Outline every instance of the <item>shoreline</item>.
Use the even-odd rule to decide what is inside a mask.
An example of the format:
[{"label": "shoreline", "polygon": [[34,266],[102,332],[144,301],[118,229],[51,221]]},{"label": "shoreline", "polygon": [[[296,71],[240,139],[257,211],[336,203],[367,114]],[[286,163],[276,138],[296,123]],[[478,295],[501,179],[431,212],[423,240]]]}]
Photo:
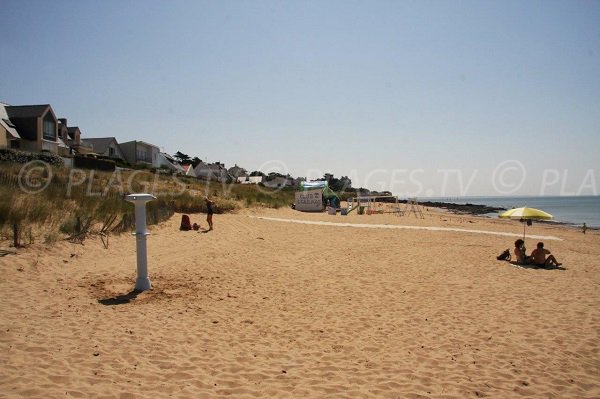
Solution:
[{"label": "shoreline", "polygon": [[419,203],[419,205],[431,207],[435,208],[439,208],[446,209],[456,214],[479,215],[489,214],[496,212],[505,211],[507,208],[489,206],[485,205],[468,203],[466,204],[461,204],[445,202],[435,201],[424,201]]},{"label": "shoreline", "polygon": [[[467,204],[460,204],[448,202],[432,201],[419,202],[419,205],[426,206],[439,209],[443,209],[454,214],[461,215],[481,216],[491,219],[498,218],[492,215],[492,214],[507,210],[507,208],[501,207],[497,207],[479,204],[465,203]],[[563,226],[581,230],[581,224],[563,221],[541,220],[535,220],[534,223],[541,223],[550,225]],[[587,226],[587,230],[600,231],[600,227],[591,226]],[[405,203],[407,201],[399,201]]]}]

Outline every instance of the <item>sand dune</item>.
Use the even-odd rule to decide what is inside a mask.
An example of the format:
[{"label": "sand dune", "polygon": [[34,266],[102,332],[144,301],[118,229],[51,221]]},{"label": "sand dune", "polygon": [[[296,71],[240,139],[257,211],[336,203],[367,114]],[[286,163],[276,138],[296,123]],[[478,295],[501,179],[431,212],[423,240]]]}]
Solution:
[{"label": "sand dune", "polygon": [[[527,234],[560,238],[545,245],[564,263],[564,270],[520,269],[494,258],[500,251],[511,246],[514,238],[459,230],[478,230],[519,235],[522,228],[518,222],[462,217],[428,211],[424,220],[409,217],[305,214],[287,210],[247,210],[234,215],[215,215],[215,230],[206,234],[178,231],[179,215],[152,230],[148,240],[150,276],[154,289],[140,294],[131,292],[135,278],[135,240],[128,234],[112,238],[108,250],[94,238],[81,245],[62,242],[51,248],[36,245],[0,259],[3,277],[0,281],[0,397],[191,398],[217,397],[456,398],[471,397],[600,398],[600,312],[599,233],[583,234],[565,227],[538,224],[528,227]],[[414,226],[420,229],[351,229],[330,225],[283,223],[264,218],[360,224]],[[192,222],[204,222],[202,215],[192,215]],[[445,228],[453,231],[430,231],[423,227]],[[538,239],[527,239],[530,250]]]}]

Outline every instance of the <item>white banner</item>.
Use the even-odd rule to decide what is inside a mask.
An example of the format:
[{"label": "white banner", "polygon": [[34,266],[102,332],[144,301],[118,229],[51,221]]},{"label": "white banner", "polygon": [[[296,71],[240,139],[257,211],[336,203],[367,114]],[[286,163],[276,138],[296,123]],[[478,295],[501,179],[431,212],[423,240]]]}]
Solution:
[{"label": "white banner", "polygon": [[305,191],[295,193],[295,209],[299,211],[322,211],[323,207],[322,196],[323,194],[321,189],[317,189],[313,190]]}]

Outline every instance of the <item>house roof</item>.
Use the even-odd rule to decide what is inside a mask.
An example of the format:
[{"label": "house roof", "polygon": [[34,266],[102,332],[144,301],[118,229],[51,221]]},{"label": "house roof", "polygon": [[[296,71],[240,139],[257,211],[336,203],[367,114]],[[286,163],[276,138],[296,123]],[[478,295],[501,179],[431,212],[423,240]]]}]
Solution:
[{"label": "house roof", "polygon": [[247,170],[243,168],[236,165],[228,169],[229,174],[230,174],[233,176],[238,177],[243,176],[247,174]]},{"label": "house roof", "polygon": [[122,143],[121,144],[138,143],[152,147],[159,149],[157,148],[160,148],[156,145],[142,141],[138,140],[134,140],[130,141]]},{"label": "house roof", "polygon": [[67,133],[70,139],[75,139],[75,136],[77,132],[81,133],[80,128],[76,126],[74,127],[68,127],[67,129]]},{"label": "house roof", "polygon": [[227,172],[227,170],[225,167],[218,163],[206,164],[208,163],[200,162],[196,167],[196,169],[200,168],[201,169],[208,169],[212,170],[223,171]]},{"label": "house roof", "polygon": [[180,172],[183,172],[183,169],[170,155],[166,153],[160,152],[158,155],[158,160],[160,167],[165,166],[172,170]]},{"label": "house roof", "polygon": [[163,152],[160,153],[170,162],[174,164],[178,163],[177,162],[170,154]]},{"label": "house roof", "polygon": [[113,141],[118,144],[115,137],[108,137],[104,138],[90,138],[82,139],[82,142],[93,147],[94,152],[101,154],[105,152],[109,146]]},{"label": "house roof", "polygon": [[6,130],[14,137],[12,138],[20,138],[20,136],[15,127],[10,120],[5,108],[8,104],[0,103],[0,125]]},{"label": "house roof", "polygon": [[51,106],[48,104],[44,104],[42,105],[33,105],[11,106],[6,106],[7,112],[10,118],[16,118],[14,119],[23,118],[28,118],[39,117],[43,115],[47,110]]},{"label": "house roof", "polygon": [[137,141],[140,143],[144,144],[148,146],[154,147],[158,149],[159,149],[159,146],[146,142],[142,141]]},{"label": "house roof", "polygon": [[208,175],[216,178],[231,177],[227,171],[223,164],[217,163],[208,164],[201,161],[194,169],[194,173],[198,176],[202,176],[208,174]]}]

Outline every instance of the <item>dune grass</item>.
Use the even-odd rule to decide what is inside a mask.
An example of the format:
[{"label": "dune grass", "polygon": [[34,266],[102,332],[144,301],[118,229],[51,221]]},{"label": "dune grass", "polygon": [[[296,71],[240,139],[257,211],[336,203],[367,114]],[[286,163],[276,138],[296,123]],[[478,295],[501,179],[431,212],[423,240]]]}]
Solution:
[{"label": "dune grass", "polygon": [[163,175],[140,170],[107,172],[56,167],[47,170],[43,169],[23,173],[22,166],[8,163],[0,163],[0,231],[3,238],[12,237],[12,246],[19,246],[40,239],[48,243],[55,242],[60,235],[71,237],[98,230],[114,232],[130,231],[134,228],[133,205],[124,199],[127,194],[145,192],[155,195],[156,199],[147,204],[148,225],[159,223],[169,218],[175,213],[197,213],[206,211],[205,196],[215,202],[214,213],[228,213],[242,207],[266,207],[277,208],[290,205],[294,197],[293,189],[275,190],[260,186],[209,182],[187,177]]}]

